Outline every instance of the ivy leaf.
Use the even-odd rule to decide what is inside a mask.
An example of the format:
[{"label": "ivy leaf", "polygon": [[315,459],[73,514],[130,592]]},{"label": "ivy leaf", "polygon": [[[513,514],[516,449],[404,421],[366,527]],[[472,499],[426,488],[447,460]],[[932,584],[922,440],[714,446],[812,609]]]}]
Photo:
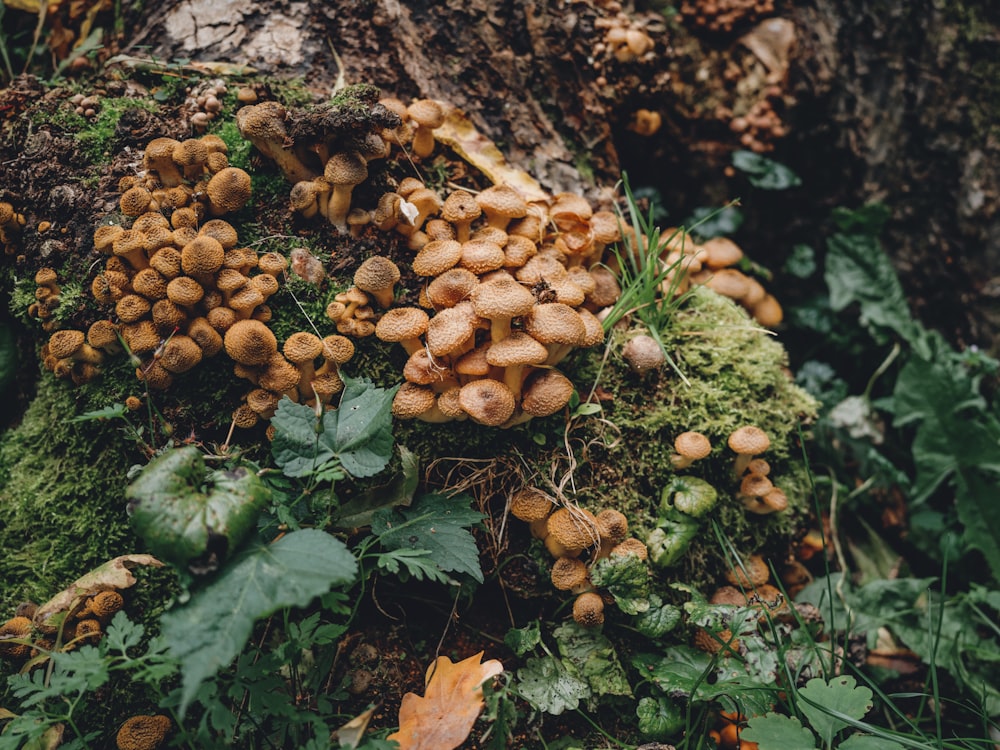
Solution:
[{"label": "ivy leaf", "polygon": [[557,628],[553,633],[564,663],[572,673],[586,681],[595,696],[609,695],[632,696],[632,691],[622,666],[611,642],[600,632],[582,627],[574,621],[570,621]]},{"label": "ivy leaf", "polygon": [[317,529],[302,529],[288,534],[272,544],[252,546],[236,557],[217,578],[193,594],[187,603],[164,614],[161,619],[161,637],[170,655],[180,663],[182,678],[180,711],[183,716],[202,683],[235,659],[245,645],[257,620],[285,607],[302,607],[335,586],[346,586],[354,581],[358,568],[355,558],[341,541]]},{"label": "ivy leaf", "polygon": [[756,716],[750,719],[747,727],[741,734],[741,738],[751,742],[756,742],[760,750],[816,750],[817,745],[813,734],[796,718],[768,712],[765,716]]},{"label": "ivy leaf", "polygon": [[374,512],[372,519],[372,530],[385,550],[389,551],[406,549],[427,551],[433,563],[442,571],[468,574],[481,584],[484,580],[475,539],[467,528],[481,521],[483,515],[467,507],[471,501],[465,494],[450,498],[437,494],[426,494],[415,500],[409,508],[384,509]]},{"label": "ivy leaf", "polygon": [[598,560],[591,567],[591,582],[598,588],[608,590],[614,597],[616,603],[624,613],[634,615],[646,611],[650,608],[649,593],[650,570],[644,560],[633,554],[616,555]]},{"label": "ivy leaf", "polygon": [[812,678],[800,689],[799,694],[802,699],[798,702],[798,706],[819,736],[822,743],[826,746],[831,746],[835,734],[850,725],[836,714],[841,714],[856,720],[861,720],[872,708],[872,691],[866,687],[858,686],[855,679],[851,676],[845,675],[832,678],[828,683],[821,678]]},{"label": "ivy leaf", "polygon": [[733,166],[745,173],[750,184],[761,189],[772,190],[783,190],[801,185],[801,179],[788,167],[773,160],[751,151],[743,150],[738,150],[732,153],[732,162]]},{"label": "ivy leaf", "polygon": [[152,460],[126,490],[131,525],[156,556],[197,573],[211,572],[232,553],[255,527],[257,516],[270,500],[270,492],[255,474],[244,467],[209,472],[198,447],[190,445],[168,451]]},{"label": "ivy leaf", "polygon": [[548,655],[543,657],[533,657],[517,672],[518,682],[517,691],[535,707],[550,714],[558,715],[567,710],[574,710],[579,707],[580,701],[591,697],[591,691],[586,682],[571,674],[557,658]]}]

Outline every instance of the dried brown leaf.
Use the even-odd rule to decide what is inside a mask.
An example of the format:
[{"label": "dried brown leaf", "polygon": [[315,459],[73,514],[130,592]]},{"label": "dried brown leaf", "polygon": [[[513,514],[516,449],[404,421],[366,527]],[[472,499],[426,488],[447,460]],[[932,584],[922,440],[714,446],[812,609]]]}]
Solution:
[{"label": "dried brown leaf", "polygon": [[428,669],[427,682],[424,697],[409,692],[403,697],[399,713],[399,730],[387,738],[399,742],[401,750],[454,750],[466,740],[484,705],[482,685],[486,680],[501,673],[503,669],[501,662],[495,659],[480,664],[483,652],[453,664],[448,657],[442,656]]}]

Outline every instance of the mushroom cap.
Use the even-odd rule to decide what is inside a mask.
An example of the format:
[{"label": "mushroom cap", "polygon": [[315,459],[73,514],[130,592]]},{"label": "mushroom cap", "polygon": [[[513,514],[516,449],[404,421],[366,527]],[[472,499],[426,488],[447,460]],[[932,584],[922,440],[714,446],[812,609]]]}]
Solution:
[{"label": "mushroom cap", "polygon": [[445,200],[441,210],[441,217],[446,221],[453,223],[472,222],[481,215],[482,209],[474,196],[466,190],[454,190]]},{"label": "mushroom cap", "polygon": [[167,295],[167,281],[155,268],[151,267],[142,270],[136,273],[132,280],[132,285],[135,292],[150,300],[156,300],[165,299]]},{"label": "mushroom cap", "polygon": [[593,546],[599,542],[599,535],[596,517],[589,511],[580,508],[572,510],[565,507],[556,510],[548,517],[547,526],[549,535],[557,542],[568,550],[577,551]]},{"label": "mushroom cap", "polygon": [[764,584],[770,579],[771,573],[769,566],[761,555],[754,554],[748,556],[742,560],[742,567],[738,565],[725,572],[725,579],[733,586],[738,586],[748,590]]},{"label": "mushroom cap", "polygon": [[753,458],[747,465],[746,472],[752,474],[756,474],[764,476],[769,476],[771,468],[769,463],[765,460],[761,458]]},{"label": "mushroom cap", "polygon": [[203,357],[210,357],[214,356],[222,349],[223,345],[222,337],[220,335],[204,316],[192,320],[187,329],[187,335],[191,337],[201,349]]},{"label": "mushroom cap", "polygon": [[550,498],[534,487],[526,486],[514,493],[510,500],[510,513],[522,521],[529,522],[544,520],[554,510],[554,505]]},{"label": "mushroom cap", "polygon": [[[721,586],[713,593],[710,599],[711,604],[721,605],[740,606],[742,607],[747,605],[747,596],[735,586],[739,584],[732,583],[734,585]],[[745,584],[743,588],[748,588]]]},{"label": "mushroom cap", "polygon": [[485,378],[480,380],[473,381],[463,386],[459,394],[459,402],[462,408],[473,420],[488,426],[499,426],[508,420],[513,414],[516,405],[513,394],[507,386],[500,382],[492,379]]},{"label": "mushroom cap", "polygon": [[563,408],[569,401],[574,389],[571,381],[559,371],[554,369],[543,369],[533,372],[526,380],[524,386],[521,407],[524,412],[532,416],[541,417],[548,416]]},{"label": "mushroom cap", "polygon": [[454,351],[468,340],[474,333],[477,319],[471,303],[466,302],[442,310],[429,320],[426,333],[426,345],[431,354],[436,357],[445,355]]},{"label": "mushroom cap", "polygon": [[331,184],[353,186],[361,183],[368,177],[367,162],[357,151],[348,151],[334,154],[327,162],[324,169],[324,176]]},{"label": "mushroom cap", "polygon": [[116,740],[118,750],[157,750],[166,737],[172,726],[171,720],[167,716],[161,715],[140,715],[127,719],[117,733]]},{"label": "mushroom cap", "polygon": [[743,252],[736,243],[726,237],[715,237],[707,240],[700,246],[700,255],[703,265],[711,269],[720,269],[737,264],[743,257]]},{"label": "mushroom cap", "polygon": [[300,331],[291,334],[283,344],[282,351],[285,357],[294,364],[303,364],[312,361],[322,354],[323,348],[322,340],[311,332]]},{"label": "mushroom cap", "polygon": [[248,173],[238,167],[227,167],[217,172],[208,182],[206,191],[213,206],[222,212],[236,211],[244,206],[251,196],[251,180]]},{"label": "mushroom cap", "polygon": [[150,266],[162,275],[165,279],[172,279],[178,277],[181,272],[181,251],[173,247],[168,246],[160,249],[150,258]]},{"label": "mushroom cap", "polygon": [[537,340],[544,344],[561,344],[580,345],[586,336],[586,329],[580,315],[572,308],[564,304],[556,302],[535,305],[529,313],[524,316],[524,329]]},{"label": "mushroom cap", "polygon": [[740,495],[761,498],[773,489],[773,485],[768,477],[758,474],[748,474],[743,477],[740,486]]},{"label": "mushroom cap", "polygon": [[783,311],[780,304],[774,296],[770,294],[766,294],[763,298],[752,307],[750,311],[753,318],[761,325],[768,328],[773,328],[779,325],[783,319]]},{"label": "mushroom cap", "polygon": [[117,316],[122,323],[133,323],[145,317],[149,312],[152,304],[144,297],[137,294],[126,294],[116,303],[115,310]]},{"label": "mushroom cap", "polygon": [[375,334],[379,339],[389,342],[398,342],[409,339],[414,339],[424,334],[428,328],[429,317],[425,311],[415,307],[400,307],[386,311],[376,325]]},{"label": "mushroom cap", "polygon": [[404,419],[415,418],[433,408],[437,400],[437,396],[431,388],[409,382],[404,382],[396,393],[394,397],[391,409],[393,416]]},{"label": "mushroom cap", "polygon": [[595,282],[595,288],[593,292],[588,294],[587,298],[590,303],[596,307],[601,308],[613,305],[621,295],[621,288],[616,277],[609,269],[599,266],[588,271]]},{"label": "mushroom cap", "polygon": [[273,333],[264,323],[251,319],[237,320],[226,332],[224,338],[224,344],[227,354],[236,362],[246,365],[265,365],[277,351],[277,342]]},{"label": "mushroom cap", "polygon": [[633,537],[626,539],[613,547],[610,553],[611,556],[622,556],[632,554],[637,556],[644,561],[648,559],[648,549],[642,541]]},{"label": "mushroom cap", "polygon": [[420,276],[437,276],[454,267],[462,257],[462,244],[454,240],[444,240],[436,241],[432,240],[422,247],[412,261],[411,267],[414,273]]},{"label": "mushroom cap", "polygon": [[225,257],[225,250],[219,241],[208,235],[200,235],[181,250],[181,266],[183,271],[190,275],[197,275],[214,274],[222,267]]},{"label": "mushroom cap", "polygon": [[453,419],[466,419],[468,416],[462,407],[459,400],[461,389],[458,385],[446,390],[438,396],[437,404],[438,408],[444,415]]},{"label": "mushroom cap", "polygon": [[170,337],[163,347],[159,361],[161,366],[169,372],[176,374],[185,372],[191,369],[201,361],[203,354],[202,350],[194,340],[186,335],[178,334]]},{"label": "mushroom cap", "polygon": [[604,341],[604,330],[600,320],[595,315],[585,308],[582,307],[576,310],[584,325],[585,335],[580,345],[583,347],[590,347],[598,345]]},{"label": "mushroom cap", "polygon": [[185,169],[190,168],[195,168],[200,165],[203,165],[207,159],[209,151],[208,146],[201,139],[191,138],[180,142],[175,147],[172,153],[171,157],[175,164]]},{"label": "mushroom cap", "polygon": [[472,350],[464,354],[455,361],[454,366],[455,373],[466,376],[477,377],[482,377],[489,374],[490,366],[486,358],[486,354],[490,344],[487,342],[478,346]]},{"label": "mushroom cap", "polygon": [[262,388],[255,388],[248,393],[246,399],[246,403],[253,411],[259,415],[271,413],[276,409],[280,399],[279,394]]},{"label": "mushroom cap", "polygon": [[472,292],[480,282],[477,276],[466,268],[452,268],[439,275],[430,282],[427,287],[427,297],[436,308],[451,308],[470,296]]},{"label": "mushroom cap", "polygon": [[704,284],[717,293],[735,300],[741,300],[750,290],[749,278],[737,269],[723,268],[714,271]]},{"label": "mushroom cap", "polygon": [[54,332],[48,341],[49,353],[58,359],[64,359],[72,356],[85,342],[85,335],[83,331],[72,329],[67,329]]},{"label": "mushroom cap", "polygon": [[141,354],[154,351],[160,346],[160,337],[152,321],[148,320],[141,320],[135,323],[127,324],[122,327],[122,337],[130,350],[135,354]]},{"label": "mushroom cap", "polygon": [[258,381],[260,387],[277,392],[284,392],[299,384],[301,379],[301,374],[297,367],[286,360],[281,354],[276,353],[271,356]]},{"label": "mushroom cap", "polygon": [[699,460],[706,457],[711,451],[711,444],[707,437],[700,432],[692,431],[687,431],[680,434],[675,438],[674,447],[678,454],[689,460]]},{"label": "mushroom cap", "polygon": [[230,249],[235,247],[238,241],[238,235],[236,229],[227,221],[220,219],[211,219],[203,224],[198,233],[202,235],[211,237],[220,243],[224,249]]},{"label": "mushroom cap", "polygon": [[117,334],[117,327],[109,320],[96,320],[89,328],[87,334],[87,342],[93,347],[107,350],[116,351],[120,350],[120,343]]},{"label": "mushroom cap", "polygon": [[537,254],[537,247],[534,242],[527,238],[519,235],[509,235],[506,245],[504,247],[505,259],[504,266],[508,268],[520,268],[532,257]]},{"label": "mushroom cap", "polygon": [[543,345],[527,334],[522,331],[515,331],[499,342],[493,342],[485,353],[485,359],[491,365],[507,368],[512,366],[542,364],[548,356],[548,351]]},{"label": "mushroom cap", "polygon": [[179,276],[169,281],[167,287],[167,297],[174,303],[183,307],[188,307],[196,304],[201,300],[204,295],[204,288],[196,281],[192,278],[187,276]]},{"label": "mushroom cap", "polygon": [[484,274],[503,267],[506,257],[501,246],[491,241],[483,239],[471,239],[461,245],[462,250],[459,265],[478,275]]},{"label": "mushroom cap", "polygon": [[507,279],[502,278],[479,284],[471,293],[471,297],[476,314],[489,319],[498,318],[510,318],[523,316],[531,313],[536,301],[534,295],[526,288],[513,278]]},{"label": "mushroom cap", "polygon": [[349,361],[354,355],[355,351],[355,347],[352,341],[347,337],[335,334],[331,334],[323,338],[322,342],[323,348],[322,354],[329,361],[333,362],[338,365],[344,364]]},{"label": "mushroom cap", "polygon": [[375,293],[391,288],[400,280],[400,272],[398,266],[388,258],[376,255],[367,258],[355,272],[354,281],[355,286],[363,291]]},{"label": "mushroom cap", "polygon": [[511,220],[524,217],[527,213],[527,204],[519,192],[510,186],[504,185],[494,185],[480,192],[475,198],[482,211],[493,220],[500,219],[504,225]]},{"label": "mushroom cap", "polygon": [[604,602],[600,595],[593,592],[584,592],[577,596],[574,602],[572,611],[574,620],[583,627],[597,627],[604,623]]},{"label": "mushroom cap", "polygon": [[120,211],[127,216],[138,216],[146,211],[151,201],[152,195],[146,188],[138,185],[125,191],[121,196],[119,200]]},{"label": "mushroom cap", "polygon": [[580,224],[588,221],[593,214],[593,210],[587,199],[577,193],[563,192],[554,196],[554,203],[549,209],[549,214],[552,220],[561,231],[571,231],[577,228]]},{"label": "mushroom cap", "polygon": [[403,368],[403,376],[407,381],[423,385],[431,385],[442,382],[454,377],[454,372],[449,368],[434,361],[426,348],[422,348],[411,354]]},{"label": "mushroom cap", "polygon": [[260,271],[269,275],[276,276],[284,272],[288,265],[287,259],[279,253],[271,251],[264,254],[255,262]]},{"label": "mushroom cap", "polygon": [[424,127],[433,128],[440,127],[444,121],[444,110],[438,102],[432,99],[420,99],[410,104],[406,110],[407,116],[419,125]]},{"label": "mushroom cap", "polygon": [[121,609],[124,604],[124,600],[121,594],[114,590],[105,590],[94,594],[87,603],[87,610],[96,617],[101,620],[105,620],[113,615]]},{"label": "mushroom cap", "polygon": [[551,579],[554,587],[559,590],[569,591],[586,584],[588,579],[588,569],[585,563],[577,558],[564,556],[557,559],[553,565],[551,572]]},{"label": "mushroom cap", "polygon": [[641,334],[631,338],[622,349],[622,355],[632,370],[641,375],[659,367],[665,363],[666,357],[659,342],[647,334]]},{"label": "mushroom cap", "polygon": [[770,441],[766,433],[758,427],[751,425],[739,428],[729,435],[727,444],[735,453],[746,455],[757,455],[767,450],[770,446]]},{"label": "mushroom cap", "polygon": [[618,510],[609,508],[601,511],[596,515],[597,526],[599,535],[603,543],[605,541],[613,545],[623,542],[627,538],[628,532],[628,521],[625,515]]}]

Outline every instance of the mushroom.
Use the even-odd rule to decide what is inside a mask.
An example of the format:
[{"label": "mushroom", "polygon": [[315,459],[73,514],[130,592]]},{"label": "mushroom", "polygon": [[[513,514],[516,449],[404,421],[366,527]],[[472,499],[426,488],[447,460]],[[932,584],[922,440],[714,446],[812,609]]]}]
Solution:
[{"label": "mushroom", "polygon": [[515,400],[520,400],[522,387],[524,368],[530,365],[539,365],[549,356],[545,347],[523,331],[517,331],[497,342],[493,342],[485,352],[485,358],[488,364],[504,369],[503,381],[514,395]]},{"label": "mushroom", "polygon": [[427,313],[417,307],[405,307],[387,310],[376,325],[375,332],[376,336],[383,341],[400,343],[410,356],[424,350],[420,337],[426,332],[429,319]]},{"label": "mushroom", "polygon": [[256,320],[247,319],[237,321],[225,332],[224,341],[224,346],[228,355],[235,361],[241,364],[255,366],[267,364],[271,358],[277,351],[277,342],[275,336],[266,325]]},{"label": "mushroom", "polygon": [[574,388],[570,380],[558,370],[552,369],[540,369],[530,374],[524,383],[521,407],[525,415],[541,417],[548,416],[565,407],[572,395]]},{"label": "mushroom", "polygon": [[548,535],[545,540],[547,548],[554,557],[577,556],[585,549],[597,545],[600,540],[596,518],[593,513],[584,509],[563,507],[558,509],[549,516],[547,522]]},{"label": "mushroom", "polygon": [[733,468],[735,476],[741,476],[754,456],[764,452],[770,447],[770,441],[766,433],[758,427],[750,425],[738,428],[728,438],[728,445],[737,455]]},{"label": "mushroom", "polygon": [[510,499],[510,511],[516,518],[529,523],[545,520],[554,509],[554,505],[551,499],[536,488],[528,486],[522,488],[513,494]]},{"label": "mushroom", "polygon": [[618,510],[612,509],[605,509],[596,514],[597,529],[602,545],[607,544],[613,547],[621,543],[627,538],[629,525],[626,516]]},{"label": "mushroom", "polygon": [[251,180],[249,174],[240,168],[232,167],[227,167],[214,174],[207,184],[206,191],[209,202],[209,213],[213,216],[220,216],[226,213],[238,210],[246,204],[251,194]]},{"label": "mushroom", "polygon": [[350,209],[351,195],[355,186],[367,179],[368,173],[366,162],[360,154],[354,151],[334,154],[325,165],[324,176],[333,189],[326,205],[326,216],[330,223],[342,233],[346,233],[348,229],[346,220]]},{"label": "mushroom", "polygon": [[527,204],[518,191],[506,185],[494,185],[480,192],[475,199],[482,211],[486,216],[488,225],[505,231],[511,220],[523,218],[527,215]]},{"label": "mushroom", "polygon": [[764,584],[770,579],[771,573],[770,569],[763,557],[758,554],[754,554],[738,561],[737,565],[725,572],[725,579],[733,586],[737,586],[744,589],[752,589]]},{"label": "mushroom", "polygon": [[125,721],[117,733],[116,740],[118,750],[159,750],[172,726],[172,721],[165,715],[140,715],[131,717]]},{"label": "mushroom", "polygon": [[695,461],[707,457],[711,451],[711,443],[702,433],[694,431],[686,431],[675,437],[674,446],[676,453],[671,455],[670,460],[675,469],[685,469]]},{"label": "mushroom", "polygon": [[585,627],[596,627],[602,625],[604,621],[604,604],[603,600],[599,594],[592,592],[585,592],[578,595],[574,602],[572,611],[575,622]]},{"label": "mushroom", "polygon": [[490,320],[491,341],[495,344],[503,341],[510,334],[512,318],[528,315],[532,312],[536,301],[534,295],[527,289],[514,279],[500,279],[477,285],[470,294],[477,315]]},{"label": "mushroom", "polygon": [[638,374],[643,375],[663,365],[667,360],[660,342],[647,334],[640,334],[631,338],[622,349],[622,355],[632,370]]},{"label": "mushroom", "polygon": [[466,190],[456,190],[451,193],[444,202],[441,212],[441,217],[454,226],[457,242],[463,243],[469,240],[471,224],[482,214],[482,209],[474,196]]},{"label": "mushroom", "polygon": [[430,241],[422,247],[412,261],[411,266],[414,273],[420,276],[431,277],[437,276],[456,266],[462,257],[462,246],[458,241],[446,239]]},{"label": "mushroom", "polygon": [[589,573],[586,564],[579,559],[567,556],[558,558],[553,565],[551,571],[551,580],[554,587],[559,590],[582,592],[589,586]]},{"label": "mushroom", "polygon": [[407,107],[406,113],[408,117],[416,126],[413,133],[412,150],[415,155],[421,158],[426,158],[433,153],[434,145],[433,130],[441,126],[444,122],[444,111],[439,103],[431,99],[422,99],[414,102]]},{"label": "mushroom", "polygon": [[400,280],[400,272],[396,264],[386,257],[377,255],[367,258],[356,271],[354,277],[354,282],[357,288],[372,295],[381,307],[388,308],[392,305],[395,285]]},{"label": "mushroom", "polygon": [[313,180],[317,175],[304,164],[299,159],[289,147],[291,143],[285,126],[287,112],[279,102],[269,101],[240,108],[236,115],[237,126],[244,138],[250,141],[267,157],[275,161],[286,179],[292,184],[302,181]]},{"label": "mushroom", "polygon": [[499,426],[505,423],[513,414],[515,407],[514,397],[510,390],[501,382],[486,378],[468,383],[462,387],[459,396],[459,402],[463,410],[475,421],[488,426]]}]

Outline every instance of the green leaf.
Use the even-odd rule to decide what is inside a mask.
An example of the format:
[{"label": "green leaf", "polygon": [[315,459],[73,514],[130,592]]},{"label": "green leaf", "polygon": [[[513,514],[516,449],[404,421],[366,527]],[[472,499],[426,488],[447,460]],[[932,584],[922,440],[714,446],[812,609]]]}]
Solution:
[{"label": "green leaf", "polygon": [[728,205],[720,208],[706,207],[698,207],[693,210],[691,216],[682,224],[703,240],[721,236],[728,236],[737,232],[744,221],[743,213],[733,205]]},{"label": "green leaf", "polygon": [[718,496],[716,488],[704,479],[687,476],[677,476],[666,486],[661,494],[661,507],[667,511],[672,507],[693,518],[699,519],[709,514],[716,504]]},{"label": "green leaf", "polygon": [[553,633],[564,663],[572,673],[586,681],[595,696],[610,695],[631,696],[632,692],[625,673],[612,644],[604,635],[593,629],[584,628],[572,620],[558,627]]},{"label": "green leaf", "polygon": [[850,725],[846,722],[835,714],[842,714],[859,722],[872,708],[872,691],[866,687],[858,686],[853,676],[844,675],[832,678],[827,682],[820,678],[812,678],[799,691],[800,700],[797,705],[826,746],[830,746],[836,733]]},{"label": "green leaf", "polygon": [[449,498],[438,494],[426,494],[416,499],[409,508],[384,509],[374,512],[372,519],[372,531],[386,551],[405,549],[429,551],[432,562],[442,571],[468,574],[481,584],[484,580],[475,539],[467,528],[481,521],[482,515],[468,507],[472,499],[464,495]]},{"label": "green leaf", "polygon": [[254,528],[257,517],[270,499],[270,492],[254,473],[243,467],[226,470],[209,471],[197,446],[185,446],[168,451],[152,460],[126,490],[131,525],[142,538],[154,555],[197,573],[211,572],[233,552]]},{"label": "green leaf", "polygon": [[529,658],[524,667],[518,670],[517,675],[518,680],[517,689],[521,696],[538,709],[557,716],[567,710],[574,710],[579,707],[580,701],[591,697],[591,691],[586,682],[570,673],[557,657],[547,656]]},{"label": "green leaf", "polygon": [[665,696],[647,697],[641,699],[636,709],[636,713],[639,720],[638,726],[641,733],[650,739],[665,740],[679,733],[685,726],[685,717],[681,705]]},{"label": "green leaf", "polygon": [[508,630],[504,637],[504,642],[518,657],[522,657],[541,643],[540,622],[535,620],[524,628],[513,628]]},{"label": "green leaf", "polygon": [[68,421],[72,423],[122,418],[127,414],[128,410],[124,403],[115,403],[99,409],[86,412],[71,418]]},{"label": "green leaf", "polygon": [[288,477],[299,477],[313,474],[326,464],[335,460],[352,476],[361,478],[375,475],[383,469],[391,458],[393,441],[392,434],[391,404],[397,388],[386,389],[374,387],[368,379],[343,377],[345,387],[339,407],[325,412],[319,421],[312,408],[283,397],[271,422],[276,429],[271,451],[276,463]]},{"label": "green leaf", "polygon": [[755,187],[768,190],[783,190],[801,185],[801,179],[788,167],[773,160],[751,151],[743,150],[738,150],[732,153],[732,165],[746,174],[749,182]]},{"label": "green leaf", "polygon": [[646,611],[638,614],[633,621],[634,626],[645,636],[652,639],[658,639],[675,628],[679,624],[681,617],[681,609],[671,604],[664,604],[658,595],[654,594],[649,596],[650,608]]},{"label": "green leaf", "polygon": [[385,508],[410,505],[419,482],[419,457],[403,446],[398,446],[401,466],[399,472],[394,473],[387,484],[371,487],[341,505],[334,520],[335,527],[339,529],[351,529],[370,525],[375,511]]},{"label": "green leaf", "polygon": [[750,719],[747,727],[741,734],[741,738],[752,742],[756,742],[760,750],[816,750],[817,745],[813,734],[796,718],[768,712],[765,716],[755,716]]},{"label": "green leaf", "polygon": [[429,550],[404,548],[381,553],[376,556],[376,564],[379,569],[398,576],[403,580],[409,575],[417,580],[430,580],[442,583],[448,583],[450,579],[435,563]]},{"label": "green leaf", "polygon": [[347,586],[355,580],[358,568],[355,558],[341,541],[315,528],[291,532],[269,546],[255,545],[237,556],[218,577],[193,594],[187,603],[164,614],[161,619],[161,637],[170,655],[180,663],[182,675],[180,710],[183,715],[202,683],[235,659],[245,645],[257,620],[285,607],[303,607],[335,586]]},{"label": "green leaf", "polygon": [[649,551],[649,557],[655,566],[662,568],[672,566],[682,558],[687,551],[691,542],[698,533],[701,527],[700,521],[681,513],[674,511],[667,517],[661,517],[657,527],[646,537],[646,544]]},{"label": "green leaf", "polygon": [[904,745],[891,740],[871,735],[855,734],[848,737],[838,744],[837,750],[904,750]]},{"label": "green leaf", "polygon": [[590,572],[591,580],[595,587],[606,590],[614,596],[616,603],[623,612],[633,615],[647,611],[650,607],[649,595],[650,571],[645,561],[633,554],[617,555],[597,560],[591,567]]}]

